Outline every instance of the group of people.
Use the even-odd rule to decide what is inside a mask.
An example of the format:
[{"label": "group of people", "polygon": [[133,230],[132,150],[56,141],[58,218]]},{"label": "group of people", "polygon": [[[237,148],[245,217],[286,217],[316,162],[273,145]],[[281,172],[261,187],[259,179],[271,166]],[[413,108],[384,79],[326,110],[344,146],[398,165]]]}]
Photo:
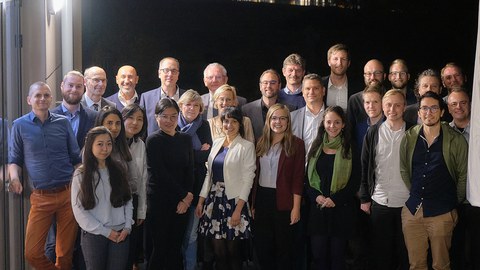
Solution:
[{"label": "group of people", "polygon": [[[336,44],[326,52],[330,73],[326,78],[306,71],[305,61],[299,54],[291,54],[284,60],[282,71],[286,84],[283,89],[281,75],[271,68],[263,72],[259,80],[260,98],[249,103],[229,84],[226,68],[218,63],[211,63],[204,69],[204,82],[209,92],[203,95],[194,90],[182,90],[177,84],[180,72],[179,60],[171,57],[161,59],[158,70],[161,86],[141,94],[135,89],[139,79],[134,66],[121,66],[115,78],[120,91],[104,99],[107,82],[105,71],[99,67],[87,68],[83,74],[77,71],[67,72],[61,84],[62,104],[51,110],[52,96],[50,87],[42,82],[31,84],[27,101],[33,110],[13,122],[9,147],[8,167],[11,191],[19,194],[23,191],[22,169],[26,168],[32,191],[30,198],[31,206],[25,237],[25,254],[29,264],[38,269],[124,269],[135,269],[144,257],[149,269],[196,269],[201,261],[204,269],[241,269],[245,239],[253,245],[253,259],[261,269],[347,269],[347,250],[351,252],[352,269],[428,269],[429,263],[435,269],[480,269],[479,258],[472,253],[480,249],[480,206],[469,202],[480,196],[480,190],[467,179],[467,163],[470,115],[469,91],[465,90],[466,77],[458,65],[449,63],[438,73],[430,68],[419,74],[413,90],[407,88],[410,77],[405,60],[394,59],[387,74],[379,60],[371,59],[364,67],[364,87],[349,83],[347,75],[350,59],[348,46]],[[385,80],[387,76],[392,88],[387,91]]]}]

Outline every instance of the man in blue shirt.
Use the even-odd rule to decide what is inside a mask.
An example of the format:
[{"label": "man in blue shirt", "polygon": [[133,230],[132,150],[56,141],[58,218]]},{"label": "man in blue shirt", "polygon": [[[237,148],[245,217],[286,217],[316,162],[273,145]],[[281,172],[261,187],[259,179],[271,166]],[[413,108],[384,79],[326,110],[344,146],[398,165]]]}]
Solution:
[{"label": "man in blue shirt", "polygon": [[452,233],[458,219],[456,207],[465,201],[468,155],[468,147],[465,138],[459,133],[454,130],[446,123],[441,123],[440,120],[445,110],[445,105],[440,95],[428,90],[419,100],[418,115],[422,121],[422,125],[416,125],[407,131],[400,147],[400,172],[403,180],[411,192],[402,211],[402,226],[410,264],[410,269],[427,269],[427,253],[429,246],[432,254],[432,263],[433,269],[450,269],[449,249],[451,245]]},{"label": "man in blue shirt", "polygon": [[306,63],[304,58],[297,54],[291,54],[284,59],[282,71],[286,81],[285,87],[281,89],[279,93],[279,98],[281,104],[290,105],[296,109],[299,109],[305,106],[306,104],[302,94],[302,81],[305,74],[306,68]]},{"label": "man in blue shirt", "polygon": [[[26,166],[32,189],[32,193],[30,197],[31,207],[25,235],[25,255],[28,262],[36,269],[72,269],[72,260],[73,246],[77,231],[77,225],[73,215],[70,199],[70,183],[75,166],[80,164],[81,160],[79,147],[69,121],[63,116],[48,112],[53,98],[49,87],[45,82],[36,82],[30,86],[27,102],[32,108],[31,112],[19,118],[13,122],[9,151],[9,157],[10,191],[19,194],[24,190],[20,180],[22,173],[22,167]],[[57,253],[56,266],[44,255],[44,248],[46,237],[54,216],[56,217],[58,231],[57,236]]]}]

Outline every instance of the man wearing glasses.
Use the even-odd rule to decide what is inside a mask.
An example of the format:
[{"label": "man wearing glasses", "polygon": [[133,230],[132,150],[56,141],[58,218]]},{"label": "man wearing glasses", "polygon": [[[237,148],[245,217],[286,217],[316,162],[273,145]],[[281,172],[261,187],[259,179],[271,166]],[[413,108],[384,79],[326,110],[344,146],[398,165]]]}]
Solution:
[{"label": "man wearing glasses", "polygon": [[145,109],[147,117],[147,121],[148,125],[147,134],[149,135],[159,129],[158,125],[155,118],[155,107],[157,103],[160,99],[167,98],[171,98],[177,101],[181,95],[186,91],[178,87],[177,82],[179,78],[180,71],[179,62],[178,60],[172,57],[164,57],[159,63],[158,75],[161,82],[161,86],[157,88],[148,91],[142,94],[140,100],[140,105]]},{"label": "man wearing glasses", "polygon": [[458,219],[456,207],[465,201],[468,157],[468,147],[465,138],[459,133],[454,130],[446,123],[439,122],[445,110],[445,104],[440,95],[430,90],[419,98],[419,106],[418,115],[423,123],[409,129],[402,141],[400,149],[400,172],[403,180],[411,192],[402,211],[402,226],[410,264],[410,269],[427,269],[427,253],[429,247],[432,254],[432,269],[450,269],[450,263],[449,250],[451,245],[452,233]]},{"label": "man wearing glasses", "polygon": [[108,105],[112,107],[116,107],[115,103],[104,98],[103,97],[106,89],[107,83],[106,72],[101,68],[97,66],[92,66],[94,67],[87,68],[84,73],[85,93],[82,98],[81,103],[84,106],[95,111],[100,111],[101,108]]},{"label": "man wearing glasses", "polygon": [[402,91],[406,97],[407,106],[418,102],[412,90],[408,89],[408,84],[410,76],[406,62],[402,59],[396,59],[391,63],[389,71],[388,78],[392,86],[392,89],[397,89]]},{"label": "man wearing glasses", "polygon": [[[213,96],[216,90],[222,85],[227,84],[228,80],[227,72],[226,68],[222,65],[218,63],[211,63],[204,69],[204,76],[203,81],[208,90],[208,93],[201,96],[202,100],[204,104],[203,119],[207,120],[218,115],[217,109],[214,108],[213,103]],[[237,95],[237,106],[240,108],[247,103],[246,98]]]},{"label": "man wearing glasses", "polygon": [[260,91],[262,95],[261,98],[247,104],[242,107],[242,110],[245,115],[251,119],[254,132],[255,140],[258,140],[262,134],[267,112],[270,107],[275,104],[279,102],[278,94],[281,87],[281,80],[280,76],[278,72],[272,69],[269,69],[264,71],[260,77],[259,84]]}]

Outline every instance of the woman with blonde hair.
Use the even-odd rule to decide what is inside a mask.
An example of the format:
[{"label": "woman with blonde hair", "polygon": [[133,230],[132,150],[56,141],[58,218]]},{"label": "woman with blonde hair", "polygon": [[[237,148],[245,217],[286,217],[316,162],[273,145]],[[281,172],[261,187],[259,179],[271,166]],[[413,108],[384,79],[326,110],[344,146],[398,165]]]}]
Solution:
[{"label": "woman with blonde hair", "polygon": [[[223,130],[223,124],[221,118],[223,111],[228,107],[237,107],[237,98],[236,91],[235,87],[225,84],[218,88],[215,92],[213,96],[214,104],[214,109],[218,109],[218,115],[212,118],[208,119],[210,126],[212,138],[214,140],[221,137],[225,137],[225,134]],[[255,140],[251,120],[247,117],[243,115],[242,125],[243,123],[245,135],[244,134],[243,138],[255,144]]]},{"label": "woman with blonde hair", "polygon": [[300,207],[303,188],[305,165],[305,149],[304,142],[292,134],[290,113],[288,107],[282,104],[274,104],[267,112],[263,134],[258,141],[256,150],[257,166],[252,198],[252,212],[254,212],[255,226],[255,245],[261,269],[293,269],[293,261],[294,231],[295,225],[300,219]]}]

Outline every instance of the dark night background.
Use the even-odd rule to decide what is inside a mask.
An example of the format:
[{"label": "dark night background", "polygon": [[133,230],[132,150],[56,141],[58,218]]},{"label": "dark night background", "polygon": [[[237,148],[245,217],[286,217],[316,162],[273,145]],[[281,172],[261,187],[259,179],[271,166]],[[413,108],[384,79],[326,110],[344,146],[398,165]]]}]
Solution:
[{"label": "dark night background", "polygon": [[159,59],[169,56],[179,59],[181,70],[178,85],[186,90],[192,88],[202,93],[208,92],[203,83],[203,70],[208,63],[221,62],[228,70],[229,84],[236,86],[240,95],[247,97],[250,101],[259,98],[258,81],[260,74],[269,67],[281,72],[283,58],[296,51],[307,60],[307,71],[325,75],[330,73],[325,59],[328,48],[337,43],[346,43],[351,49],[351,61],[348,78],[363,85],[363,66],[369,59],[376,58],[383,62],[387,71],[392,60],[402,58],[407,61],[411,75],[410,84],[412,85],[418,73],[427,68],[439,70],[448,62],[456,62],[464,67],[468,80],[473,79],[478,17],[478,1],[391,0],[359,1],[360,9],[350,9],[331,7],[294,6],[286,4],[274,4],[226,1],[178,0],[83,0],[83,68],[98,65],[105,68],[109,81],[106,96],[118,91],[115,81],[116,72],[121,65],[129,64],[135,67],[140,77],[137,91],[142,92],[158,87],[160,83],[157,72]]}]

